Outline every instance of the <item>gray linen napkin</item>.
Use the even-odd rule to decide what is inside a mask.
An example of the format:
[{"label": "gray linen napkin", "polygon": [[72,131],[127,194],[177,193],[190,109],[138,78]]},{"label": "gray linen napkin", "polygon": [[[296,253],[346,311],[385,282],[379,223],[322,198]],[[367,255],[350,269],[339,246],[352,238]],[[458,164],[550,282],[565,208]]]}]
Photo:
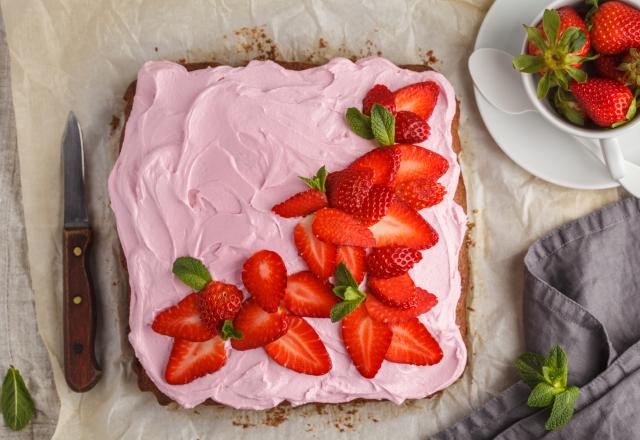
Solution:
[{"label": "gray linen napkin", "polygon": [[513,386],[455,425],[432,438],[437,439],[603,439],[640,439],[640,199],[630,198],[611,205],[590,215],[561,227],[532,245],[525,258],[524,319],[525,339],[528,350],[547,354],[553,344],[559,344],[568,352],[570,372],[568,382],[582,387],[573,419],[559,431],[544,431],[544,423],[549,414],[548,410],[538,410],[527,407],[526,402],[530,388],[521,382]]}]

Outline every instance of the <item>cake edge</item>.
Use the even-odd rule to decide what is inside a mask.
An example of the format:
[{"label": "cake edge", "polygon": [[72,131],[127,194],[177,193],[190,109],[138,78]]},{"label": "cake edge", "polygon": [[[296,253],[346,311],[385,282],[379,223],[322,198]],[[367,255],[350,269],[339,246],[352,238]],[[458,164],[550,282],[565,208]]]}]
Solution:
[{"label": "cake edge", "polygon": [[[458,268],[461,278],[461,292],[456,308],[456,322],[469,354],[467,303],[470,288],[469,280],[470,272],[470,267],[468,247],[470,231],[468,227],[459,254]],[[138,388],[143,392],[152,392],[160,405],[167,405],[175,401],[162,393],[149,377],[134,353],[132,367],[137,376]],[[134,80],[128,87],[123,97],[125,102],[124,115],[124,120],[121,131],[118,153],[122,150],[126,126],[131,112],[136,91],[136,81]],[[460,137],[458,131],[460,119],[460,102],[456,98],[456,111],[451,125],[452,141],[452,147],[460,164],[459,156],[462,151]],[[467,213],[467,204],[466,189],[461,172],[454,197],[454,201]],[[320,66],[318,64],[299,62],[273,61],[286,69],[293,70],[304,70]],[[179,63],[189,71],[217,67],[224,64],[213,62]],[[122,247],[120,246],[120,260],[125,275],[127,295],[127,303],[130,303],[131,290],[129,282],[127,263]],[[428,66],[410,64],[397,66],[403,69],[419,72],[435,70]],[[228,406],[208,398],[202,405],[213,405]],[[455,383],[463,377],[470,362],[470,356],[468,355],[464,370]],[[358,398],[349,402],[366,402],[373,399]],[[432,398],[437,396],[452,385],[425,398]],[[275,407],[291,405],[289,401],[284,401]]]}]

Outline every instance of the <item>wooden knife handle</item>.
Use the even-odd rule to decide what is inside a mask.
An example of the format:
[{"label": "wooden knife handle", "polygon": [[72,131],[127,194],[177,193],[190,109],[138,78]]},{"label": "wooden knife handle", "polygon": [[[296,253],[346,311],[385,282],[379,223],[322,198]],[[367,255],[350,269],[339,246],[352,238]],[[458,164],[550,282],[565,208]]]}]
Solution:
[{"label": "wooden knife handle", "polygon": [[96,326],[96,315],[95,300],[92,290],[88,267],[88,251],[91,239],[91,232],[89,228],[64,229],[64,256],[63,263],[64,289],[63,308],[65,377],[70,388],[77,392],[85,392],[92,388],[99,380],[101,372],[96,360],[94,343]]}]

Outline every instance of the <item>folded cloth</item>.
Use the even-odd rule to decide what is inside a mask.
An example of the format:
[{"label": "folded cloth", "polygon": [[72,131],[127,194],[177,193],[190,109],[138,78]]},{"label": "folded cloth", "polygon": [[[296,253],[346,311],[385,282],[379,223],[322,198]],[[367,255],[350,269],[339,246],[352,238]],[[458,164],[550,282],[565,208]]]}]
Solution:
[{"label": "folded cloth", "polygon": [[630,198],[608,206],[590,215],[561,227],[532,245],[525,256],[524,319],[525,342],[529,351],[547,354],[553,345],[558,344],[564,348],[569,357],[569,383],[582,387],[574,416],[568,424],[556,431],[545,431],[544,425],[550,411],[529,408],[526,403],[530,388],[522,382],[516,384],[455,425],[432,438],[439,439],[586,439],[640,439],[640,199]]}]

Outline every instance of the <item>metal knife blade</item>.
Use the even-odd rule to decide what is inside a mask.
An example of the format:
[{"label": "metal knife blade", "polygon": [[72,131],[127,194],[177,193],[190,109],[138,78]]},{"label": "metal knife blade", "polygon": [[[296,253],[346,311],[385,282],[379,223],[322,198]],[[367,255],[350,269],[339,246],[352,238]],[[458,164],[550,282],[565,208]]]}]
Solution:
[{"label": "metal knife blade", "polygon": [[89,222],[84,193],[84,154],[81,128],[74,113],[70,112],[68,117],[63,139],[64,200],[64,228],[84,228],[89,226]]}]

